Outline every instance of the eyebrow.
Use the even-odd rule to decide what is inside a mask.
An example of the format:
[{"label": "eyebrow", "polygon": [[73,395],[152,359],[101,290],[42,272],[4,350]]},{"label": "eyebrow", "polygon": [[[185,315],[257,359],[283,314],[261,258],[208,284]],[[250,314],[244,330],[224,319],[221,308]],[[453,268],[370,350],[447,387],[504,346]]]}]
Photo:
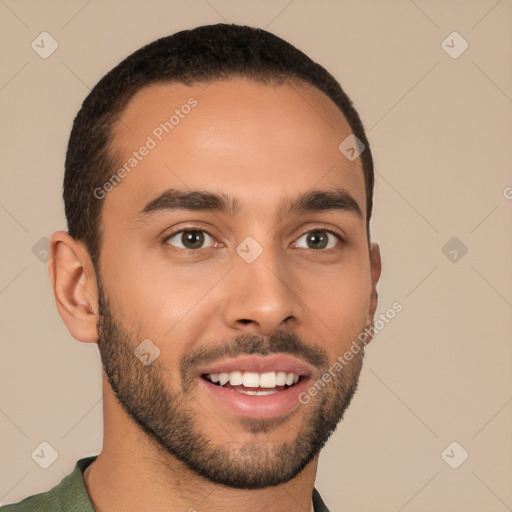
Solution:
[{"label": "eyebrow", "polygon": [[[152,214],[176,210],[207,211],[223,213],[233,216],[239,214],[242,208],[237,198],[221,193],[216,193],[199,190],[186,191],[175,189],[170,189],[165,191],[157,197],[146,204],[139,214],[140,219]],[[363,217],[361,209],[356,201],[347,190],[340,188],[334,188],[329,190],[312,190],[292,198],[288,197],[284,198],[278,210],[279,219],[291,214],[311,212],[330,211],[334,210],[342,212],[352,213],[362,219]]]}]

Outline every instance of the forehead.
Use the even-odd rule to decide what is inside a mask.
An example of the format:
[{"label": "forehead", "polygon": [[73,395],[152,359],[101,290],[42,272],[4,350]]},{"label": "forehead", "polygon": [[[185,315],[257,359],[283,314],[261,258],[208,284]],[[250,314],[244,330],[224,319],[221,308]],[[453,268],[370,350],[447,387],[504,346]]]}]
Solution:
[{"label": "forehead", "polygon": [[351,132],[348,122],[333,102],[316,87],[295,83],[275,84],[261,84],[245,78],[232,79],[188,86],[180,83],[153,84],[137,92],[122,113],[116,126],[112,148],[119,168],[124,168],[123,178],[109,193],[105,206],[117,207],[116,200],[138,209],[166,189],[204,189],[218,193],[226,193],[239,198],[241,206],[259,208],[254,199],[264,197],[266,202],[280,202],[283,196],[314,188],[344,188],[353,195],[364,213],[365,209],[364,180],[360,159],[349,161],[337,147]]}]

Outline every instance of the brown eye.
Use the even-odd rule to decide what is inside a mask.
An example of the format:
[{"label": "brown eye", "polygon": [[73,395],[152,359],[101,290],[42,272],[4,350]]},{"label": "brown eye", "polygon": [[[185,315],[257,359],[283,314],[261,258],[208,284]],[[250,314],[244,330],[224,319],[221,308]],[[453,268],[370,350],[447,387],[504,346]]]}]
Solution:
[{"label": "brown eye", "polygon": [[[317,250],[325,249],[329,249],[335,247],[337,243],[336,239],[340,240],[340,237],[336,234],[328,230],[324,229],[317,229],[306,233],[299,238],[295,245],[296,247]],[[298,244],[301,239],[305,239],[306,246],[302,245],[302,246]]]},{"label": "brown eye", "polygon": [[192,250],[204,248],[203,245],[209,238],[212,243],[213,238],[203,230],[182,230],[169,237],[165,242],[179,248]]}]

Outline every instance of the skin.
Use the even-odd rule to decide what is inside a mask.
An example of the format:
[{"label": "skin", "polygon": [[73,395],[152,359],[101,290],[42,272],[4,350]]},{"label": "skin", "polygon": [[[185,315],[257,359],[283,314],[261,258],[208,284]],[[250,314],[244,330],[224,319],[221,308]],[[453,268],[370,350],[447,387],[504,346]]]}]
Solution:
[{"label": "skin", "polygon": [[[351,132],[347,121],[330,99],[311,85],[262,85],[239,77],[207,85],[158,84],[138,91],[122,114],[113,145],[122,163],[167,116],[193,96],[199,103],[103,200],[102,220],[103,239],[99,263],[100,275],[113,317],[132,340],[151,339],[162,351],[154,364],[168,372],[167,390],[177,393],[181,386],[180,363],[187,354],[201,347],[226,346],[238,336],[246,334],[260,338],[281,331],[294,333],[304,344],[321,349],[331,365],[365,327],[370,326],[377,306],[376,286],[381,272],[379,246],[367,241],[364,179],[360,159],[350,162],[337,147]],[[199,476],[142,431],[121,406],[103,372],[104,442],[102,453],[85,473],[85,483],[96,510],[195,510],[309,511],[317,468],[318,455],[294,478],[276,487],[248,490],[221,486]],[[57,307],[73,338],[86,343],[98,343],[98,281],[86,247],[62,231],[52,235],[50,271]],[[265,450],[295,440],[321,400],[330,399],[335,387],[329,387],[261,434],[250,428],[250,423],[222,410],[196,387],[191,390],[194,400],[187,401],[188,411],[193,414],[197,429],[218,445],[234,451],[247,443]],[[234,216],[220,212],[169,211],[140,220],[139,212],[150,201],[169,188],[198,188],[237,197],[242,211]],[[326,211],[278,216],[277,209],[283,199],[314,189],[327,191],[335,187],[347,190],[362,210],[362,218],[349,211]],[[200,251],[185,253],[162,239],[191,225],[212,234]],[[329,235],[334,250],[308,249],[305,234],[321,228],[341,232],[344,243]],[[261,255],[250,265],[236,253],[236,247],[249,235],[264,249]],[[357,367],[348,365],[353,380],[357,380]],[[320,377],[326,368],[317,368],[315,379]]]}]

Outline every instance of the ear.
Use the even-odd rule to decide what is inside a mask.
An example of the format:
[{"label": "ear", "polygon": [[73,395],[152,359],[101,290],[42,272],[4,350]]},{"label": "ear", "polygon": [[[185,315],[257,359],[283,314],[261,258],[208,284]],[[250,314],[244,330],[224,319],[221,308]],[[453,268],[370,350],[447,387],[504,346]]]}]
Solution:
[{"label": "ear", "polygon": [[370,258],[370,267],[372,284],[371,287],[370,303],[366,328],[373,332],[371,328],[373,327],[374,316],[378,305],[378,297],[377,286],[381,273],[381,263],[380,248],[377,243],[371,243],[369,256]]},{"label": "ear", "polygon": [[79,341],[91,343],[97,342],[98,338],[96,323],[98,318],[98,302],[96,277],[91,258],[83,243],[77,241],[64,231],[58,231],[52,235],[50,247],[49,272],[58,311],[72,336]]}]

